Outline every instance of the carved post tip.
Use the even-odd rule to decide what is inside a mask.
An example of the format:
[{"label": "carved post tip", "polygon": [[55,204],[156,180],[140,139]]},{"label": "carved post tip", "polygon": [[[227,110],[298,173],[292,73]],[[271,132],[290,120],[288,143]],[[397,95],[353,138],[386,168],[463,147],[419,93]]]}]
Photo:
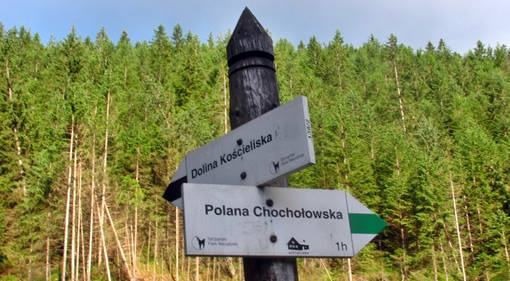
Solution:
[{"label": "carved post tip", "polygon": [[263,53],[263,56],[274,58],[274,54],[272,40],[263,27],[247,6],[243,11],[240,17],[229,41],[227,45],[227,58],[230,63],[237,60],[235,57],[243,54],[252,52]]}]

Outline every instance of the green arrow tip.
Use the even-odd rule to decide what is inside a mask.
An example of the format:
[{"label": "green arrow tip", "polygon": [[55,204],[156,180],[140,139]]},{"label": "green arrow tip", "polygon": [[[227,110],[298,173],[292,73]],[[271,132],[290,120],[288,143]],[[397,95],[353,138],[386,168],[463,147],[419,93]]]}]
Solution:
[{"label": "green arrow tip", "polygon": [[349,218],[351,233],[362,234],[377,234],[381,232],[388,224],[376,214],[367,214],[349,213]]}]

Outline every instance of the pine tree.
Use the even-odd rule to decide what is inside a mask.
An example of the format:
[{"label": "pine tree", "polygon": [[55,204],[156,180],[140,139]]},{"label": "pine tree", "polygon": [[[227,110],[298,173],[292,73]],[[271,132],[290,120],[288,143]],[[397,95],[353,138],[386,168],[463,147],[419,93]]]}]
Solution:
[{"label": "pine tree", "polygon": [[[236,259],[184,259],[180,212],[162,201],[161,193],[185,153],[228,132],[227,108],[228,76],[224,51],[229,34],[215,39],[211,34],[206,43],[177,24],[169,37],[163,26],[157,27],[151,42],[132,42],[125,31],[114,44],[102,28],[94,39],[80,38],[74,29],[61,41],[52,40],[45,44],[26,28],[4,29],[0,23],[0,162],[0,245],[0,270],[4,279],[84,278],[88,280],[168,275],[206,280],[222,280],[240,273]],[[380,280],[467,280],[476,279],[507,280],[510,274],[509,233],[510,191],[509,82],[510,64],[506,46],[489,47],[480,41],[464,56],[450,49],[443,40],[416,50],[401,44],[393,34],[384,45],[372,35],[359,47],[350,46],[338,31],[328,42],[321,43],[314,37],[295,46],[283,38],[275,44],[275,59],[282,103],[300,94],[308,97],[316,152],[317,164],[290,176],[291,186],[348,190],[389,223],[388,228],[349,262],[305,260],[300,268],[304,276]]]}]

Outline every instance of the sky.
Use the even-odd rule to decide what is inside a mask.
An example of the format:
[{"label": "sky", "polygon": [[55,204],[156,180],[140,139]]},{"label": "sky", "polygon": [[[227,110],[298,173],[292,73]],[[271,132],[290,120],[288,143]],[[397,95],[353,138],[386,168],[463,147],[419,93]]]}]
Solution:
[{"label": "sky", "polygon": [[462,54],[475,47],[477,40],[494,47],[499,44],[510,46],[510,0],[393,0],[253,0],[249,1],[235,0],[121,0],[0,0],[0,21],[6,29],[23,26],[34,33],[38,33],[46,44],[50,39],[59,40],[64,39],[73,26],[82,39],[89,35],[92,39],[103,26],[112,40],[117,41],[122,31],[126,31],[132,41],[151,41],[157,25],[163,25],[170,35],[175,24],[180,24],[185,32],[190,31],[205,41],[211,33],[215,38],[233,30],[244,7],[248,6],[265,28],[269,30],[274,42],[283,37],[296,45],[301,41],[307,43],[311,36],[316,36],[319,41],[325,43],[332,39],[336,30],[340,31],[346,43],[358,46],[366,42],[371,34],[384,43],[391,33],[395,34],[400,42],[417,49],[424,48],[428,41],[436,45],[442,37],[449,48]]}]

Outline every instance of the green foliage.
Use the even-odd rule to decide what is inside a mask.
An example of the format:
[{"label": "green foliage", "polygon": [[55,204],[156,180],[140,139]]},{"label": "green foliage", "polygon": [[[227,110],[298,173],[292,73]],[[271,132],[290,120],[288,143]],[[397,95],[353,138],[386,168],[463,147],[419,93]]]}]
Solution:
[{"label": "green foliage", "polygon": [[[348,190],[388,222],[388,228],[352,261],[355,279],[366,280],[426,280],[461,279],[450,180],[454,184],[463,255],[469,279],[509,280],[510,268],[507,255],[510,242],[510,58],[507,47],[489,48],[480,42],[464,56],[451,51],[442,39],[436,46],[429,42],[424,50],[414,50],[404,45],[392,34],[384,44],[372,36],[360,48],[344,43],[340,32],[336,32],[330,42],[323,43],[312,37],[308,43],[295,46],[283,38],[274,45],[281,101],[285,102],[300,94],[309,97],[317,164],[290,176],[291,186]],[[88,203],[93,174],[97,188],[104,182],[107,187],[107,199],[116,223],[122,225],[133,221],[132,212],[137,208],[142,253],[150,253],[149,237],[154,234],[155,223],[165,227],[163,248],[170,253],[175,233],[169,221],[169,207],[160,197],[179,162],[187,152],[225,133],[225,94],[228,90],[228,70],[225,59],[227,36],[215,39],[211,35],[205,44],[195,35],[176,25],[169,36],[163,26],[156,27],[152,41],[132,43],[124,31],[117,43],[112,42],[103,28],[93,40],[80,38],[74,28],[64,40],[43,45],[38,37],[23,28],[7,30],[0,26],[0,159],[0,280],[26,279],[27,264],[34,268],[34,276],[41,276],[45,263],[46,239],[51,240],[50,261],[54,279],[59,275],[62,253],[70,135],[74,131],[78,158],[83,171],[84,202]],[[306,277],[343,279],[345,261],[328,261],[329,276],[320,265],[306,270]],[[105,279],[102,269],[94,265],[92,275],[94,280]],[[108,145],[106,174],[102,173],[106,131]],[[83,214],[86,221],[91,211],[86,207]]]}]

